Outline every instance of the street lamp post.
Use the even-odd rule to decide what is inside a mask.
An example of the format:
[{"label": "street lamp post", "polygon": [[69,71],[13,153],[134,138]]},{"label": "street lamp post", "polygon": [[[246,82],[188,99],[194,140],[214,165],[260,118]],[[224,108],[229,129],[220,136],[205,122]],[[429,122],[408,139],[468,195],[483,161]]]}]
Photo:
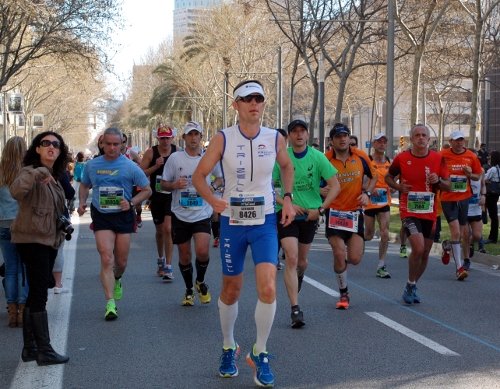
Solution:
[{"label": "street lamp post", "polygon": [[318,76],[319,82],[318,86],[319,98],[319,147],[321,151],[324,151],[324,142],[325,138],[324,123],[324,95],[325,91],[324,86],[325,79],[324,62],[324,55],[320,53],[319,58],[319,63]]},{"label": "street lamp post", "polygon": [[486,143],[486,149],[488,152],[489,148],[489,144],[490,122],[490,82],[489,78],[485,78],[485,130],[484,134],[485,138],[485,142],[483,139],[482,143]]},{"label": "street lamp post", "polygon": [[386,134],[389,140],[390,147],[388,147],[386,153],[389,158],[393,158],[394,154],[393,138],[394,134],[393,128],[394,122],[394,46],[395,42],[394,31],[394,2],[390,0],[388,2],[388,32],[387,55],[387,66],[386,99]]}]

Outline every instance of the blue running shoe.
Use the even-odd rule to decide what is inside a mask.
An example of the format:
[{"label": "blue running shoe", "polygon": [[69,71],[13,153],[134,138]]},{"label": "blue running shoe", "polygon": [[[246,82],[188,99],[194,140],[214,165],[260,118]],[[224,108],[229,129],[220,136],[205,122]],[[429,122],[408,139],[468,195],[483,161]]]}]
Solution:
[{"label": "blue running shoe", "polygon": [[248,355],[246,359],[248,364],[254,369],[254,380],[257,385],[261,387],[273,387],[274,383],[274,376],[270,369],[269,363],[269,359],[274,359],[274,357],[266,352],[262,352],[257,356],[254,355],[255,344],[252,350]]},{"label": "blue running shoe", "polygon": [[413,287],[417,288],[415,287],[417,286],[407,283],[403,295],[403,299],[404,303],[410,305],[414,303],[413,291]]},{"label": "blue running shoe", "polygon": [[416,285],[412,285],[413,287],[412,286],[412,291],[413,303],[418,304],[416,303],[420,303],[420,298],[416,293],[417,288]]},{"label": "blue running shoe", "polygon": [[238,374],[238,369],[235,363],[236,360],[239,360],[240,352],[240,347],[236,343],[234,348],[223,348],[222,354],[220,358],[220,362],[219,375],[222,377],[227,378],[236,377]]}]

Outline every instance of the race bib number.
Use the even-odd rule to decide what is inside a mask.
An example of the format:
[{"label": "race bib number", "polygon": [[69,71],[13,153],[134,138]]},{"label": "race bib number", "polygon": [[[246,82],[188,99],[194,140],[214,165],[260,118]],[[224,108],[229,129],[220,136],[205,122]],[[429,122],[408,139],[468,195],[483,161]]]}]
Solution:
[{"label": "race bib number", "polygon": [[428,192],[409,192],[407,199],[407,206],[408,212],[417,213],[430,213],[434,212],[434,193]]},{"label": "race bib number", "polygon": [[451,181],[451,191],[454,192],[465,192],[467,189],[467,180],[468,180],[466,176],[451,175],[450,177]]},{"label": "race bib number", "polygon": [[339,211],[332,209],[330,209],[328,221],[328,226],[334,229],[343,230],[353,232],[358,232],[358,228],[359,212],[357,211],[349,212],[345,212]]},{"label": "race bib number", "polygon": [[121,199],[123,198],[124,190],[123,188],[115,187],[99,187],[99,204],[101,209],[121,209],[120,204]]},{"label": "race bib number", "polygon": [[156,181],[155,188],[156,192],[166,194],[170,194],[171,192],[166,191],[162,190],[161,185],[161,176],[156,176]]},{"label": "race bib number", "polygon": [[479,194],[475,193],[477,194],[472,194],[474,195],[469,198],[469,205],[478,205],[479,203]]},{"label": "race bib number", "polygon": [[263,192],[238,192],[232,191],[230,198],[230,216],[229,225],[260,225],[265,223],[265,200]]},{"label": "race bib number", "polygon": [[371,195],[370,200],[373,205],[386,205],[388,204],[388,200],[387,189],[377,188],[376,189],[379,195],[375,196],[374,194]]},{"label": "race bib number", "polygon": [[189,188],[186,190],[181,191],[180,201],[180,205],[185,209],[190,210],[198,210],[203,208],[204,203],[203,199],[194,188]]}]

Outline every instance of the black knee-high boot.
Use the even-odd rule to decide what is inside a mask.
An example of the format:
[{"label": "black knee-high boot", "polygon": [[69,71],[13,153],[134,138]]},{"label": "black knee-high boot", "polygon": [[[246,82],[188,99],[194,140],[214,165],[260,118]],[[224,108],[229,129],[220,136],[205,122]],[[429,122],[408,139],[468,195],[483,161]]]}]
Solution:
[{"label": "black knee-high boot", "polygon": [[37,344],[34,337],[32,326],[29,314],[29,308],[24,308],[23,313],[23,342],[24,344],[22,352],[22,361],[25,362],[35,361],[38,355],[38,351]]},{"label": "black knee-high boot", "polygon": [[50,338],[48,324],[47,311],[42,311],[44,312],[30,313],[30,317],[34,335],[38,348],[37,364],[40,366],[67,363],[69,359],[69,357],[58,354],[52,347],[50,343]]}]

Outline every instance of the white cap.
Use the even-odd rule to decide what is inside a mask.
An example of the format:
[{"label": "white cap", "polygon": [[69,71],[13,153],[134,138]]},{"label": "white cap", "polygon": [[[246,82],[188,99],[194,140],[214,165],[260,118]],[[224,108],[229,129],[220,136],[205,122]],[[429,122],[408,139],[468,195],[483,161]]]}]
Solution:
[{"label": "white cap", "polygon": [[202,134],[202,129],[200,125],[196,122],[195,121],[191,121],[187,123],[186,122],[183,133],[185,135],[189,134],[192,130],[195,130]]},{"label": "white cap", "polygon": [[387,135],[386,135],[382,133],[379,133],[374,136],[373,141],[380,140],[381,138],[385,138],[387,141],[388,139]]},{"label": "white cap", "polygon": [[237,89],[234,92],[233,96],[235,101],[236,101],[238,97],[243,97],[247,96],[251,94],[259,94],[265,97],[264,92],[264,91],[261,85],[255,82],[250,82],[241,86]]},{"label": "white cap", "polygon": [[460,138],[464,138],[465,140],[465,136],[463,132],[459,130],[455,130],[451,132],[449,138],[451,140],[456,140]]}]

